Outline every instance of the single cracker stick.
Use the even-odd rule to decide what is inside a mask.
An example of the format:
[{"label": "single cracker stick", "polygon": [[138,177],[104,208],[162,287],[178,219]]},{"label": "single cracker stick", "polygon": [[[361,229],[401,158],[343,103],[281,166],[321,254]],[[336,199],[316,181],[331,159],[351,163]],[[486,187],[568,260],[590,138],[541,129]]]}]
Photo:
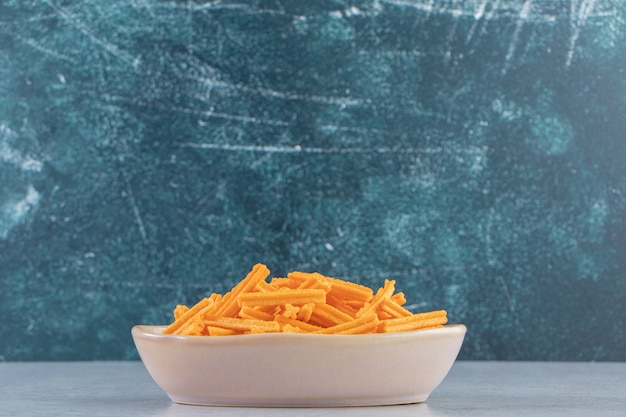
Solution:
[{"label": "single cracker stick", "polygon": [[279,315],[273,319],[280,324],[283,331],[284,331],[286,326],[296,327],[302,332],[312,332],[323,329],[321,327],[317,326],[295,319],[289,318]]},{"label": "single cracker stick", "polygon": [[279,315],[289,318],[296,319],[300,308],[299,306],[295,306],[289,303],[287,303],[283,305],[282,304],[281,309]]},{"label": "single cracker stick", "polygon": [[307,303],[302,305],[299,310],[296,318],[301,321],[304,322],[308,322],[310,319],[313,311],[315,307],[315,303],[310,302],[312,303]]},{"label": "single cracker stick", "polygon": [[376,294],[369,303],[365,306],[357,313],[357,317],[368,314],[371,312],[375,312],[379,307],[379,306],[393,295],[395,288],[395,280],[385,280],[383,287],[379,288]]},{"label": "single cracker stick", "polygon": [[[356,318],[356,313],[357,315],[358,310],[351,306],[348,301],[340,299],[334,296],[327,294],[327,304],[328,304],[349,315],[353,318]],[[361,308],[363,304],[359,304],[359,308]]]},{"label": "single cracker stick", "polygon": [[427,329],[441,326],[447,323],[447,317],[435,317],[435,318],[419,320],[410,323],[391,325],[387,322],[394,319],[387,320],[383,320],[379,328],[379,332],[384,333],[390,333],[419,330]]},{"label": "single cracker stick", "polygon": [[400,305],[392,297],[389,299],[384,301],[380,306],[380,311],[387,313],[392,317],[398,318],[399,317],[411,316],[412,314],[411,312]]},{"label": "single cracker stick", "polygon": [[274,320],[275,315],[253,307],[248,306],[244,306],[239,310],[238,316],[245,319],[252,319],[270,321]]},{"label": "single cracker stick", "polygon": [[167,327],[163,330],[163,334],[173,334],[177,330],[190,319],[200,311],[211,303],[209,298],[204,298],[197,303]]},{"label": "single cracker stick", "polygon": [[288,278],[294,282],[298,282],[297,288],[302,289],[324,289],[328,293],[331,288],[331,284],[327,278],[321,274],[316,272],[312,273],[307,273],[295,271],[288,274]]},{"label": "single cracker stick", "polygon": [[343,323],[349,322],[353,320],[353,317],[328,304],[316,304],[312,312],[309,322],[324,327],[331,327]]},{"label": "single cracker stick", "polygon": [[221,304],[214,314],[214,315],[222,317],[235,317],[240,308],[237,300],[239,296],[252,290],[256,287],[259,282],[266,279],[270,272],[268,268],[264,265],[259,263],[255,265],[245,278],[233,288],[230,292],[223,296]]},{"label": "single cracker stick", "polygon": [[349,333],[352,329],[357,329],[357,332],[366,327],[370,327],[367,323],[375,323],[371,325],[375,330],[379,324],[379,320],[376,313],[370,313],[362,316],[347,322],[343,323],[330,327],[319,330],[313,333],[320,334],[325,334],[342,333],[344,332]]},{"label": "single cracker stick", "polygon": [[212,326],[207,326],[208,335],[211,336],[218,336],[235,335],[242,334],[241,332],[230,329],[220,327]]},{"label": "single cracker stick", "polygon": [[[205,317],[208,313],[214,309],[214,304],[216,303],[210,301],[215,297],[209,297],[209,304],[204,307],[173,333],[174,334],[189,334],[194,331],[188,329],[188,327],[192,325],[195,321],[197,323],[204,323],[203,321]],[[203,329],[202,334],[207,333]],[[203,328],[205,327],[204,324],[202,324]]]},{"label": "single cracker stick", "polygon": [[434,326],[442,325],[447,323],[447,312],[443,310],[430,311],[432,312],[419,313],[409,316],[384,320],[380,324],[379,331],[384,333],[416,330]]},{"label": "single cracker stick", "polygon": [[246,293],[239,296],[237,301],[240,306],[248,305],[253,306],[258,306],[281,305],[288,303],[294,305],[300,305],[312,302],[317,303],[325,303],[326,297],[326,292],[321,289],[282,289],[284,290],[267,293]]},{"label": "single cracker stick", "polygon": [[377,316],[378,315],[374,315],[372,320],[369,320],[364,323],[360,324],[348,329],[342,330],[335,333],[337,334],[358,334],[377,333],[380,322]]},{"label": "single cracker stick", "polygon": [[380,321],[381,320],[385,320],[390,319],[395,317],[386,312],[379,309],[376,313]]},{"label": "single cracker stick", "polygon": [[286,333],[306,333],[306,332],[299,328],[295,326],[288,324],[287,324],[283,326],[282,325],[281,332]]},{"label": "single cracker stick", "polygon": [[277,289],[282,288],[288,288],[295,289],[297,285],[293,281],[286,277],[275,277],[270,280],[270,285],[273,287]]},{"label": "single cracker stick", "polygon": [[406,302],[405,294],[402,292],[397,292],[391,296],[391,299],[397,303],[398,305],[402,306],[407,303]]},{"label": "single cracker stick", "polygon": [[260,280],[257,284],[254,290],[260,292],[272,292],[277,290],[277,288],[272,285],[273,284],[268,283],[264,280]]},{"label": "single cracker stick", "polygon": [[201,320],[195,318],[188,322],[178,330],[176,334],[184,335],[189,336],[200,336],[205,335],[205,327]]},{"label": "single cracker stick", "polygon": [[371,300],[373,296],[373,291],[371,288],[358,284],[334,278],[328,278],[332,286],[328,294],[339,299],[349,300],[354,301],[367,302]]},{"label": "single cracker stick", "polygon": [[211,326],[216,327],[220,327],[241,332],[250,332],[252,329],[261,330],[265,332],[280,332],[280,324],[274,321],[270,321],[251,319],[247,319],[224,317],[215,317],[210,319],[205,319],[204,323],[207,327]]},{"label": "single cracker stick", "polygon": [[177,305],[173,313],[174,317],[175,320],[179,318],[185,313],[188,311],[189,311],[189,307],[185,305]]}]

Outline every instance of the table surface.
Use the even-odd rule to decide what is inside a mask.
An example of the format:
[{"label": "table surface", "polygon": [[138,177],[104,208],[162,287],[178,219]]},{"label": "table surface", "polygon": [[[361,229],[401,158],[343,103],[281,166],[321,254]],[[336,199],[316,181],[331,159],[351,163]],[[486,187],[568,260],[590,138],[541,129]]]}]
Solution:
[{"label": "table surface", "polygon": [[48,362],[12,363],[0,363],[0,416],[211,416],[326,416],[337,415],[361,417],[376,416],[534,416],[626,416],[626,363],[512,362],[457,362],[446,378],[425,403],[395,406],[328,408],[253,408],[192,406],[172,403],[154,382],[141,362]]}]

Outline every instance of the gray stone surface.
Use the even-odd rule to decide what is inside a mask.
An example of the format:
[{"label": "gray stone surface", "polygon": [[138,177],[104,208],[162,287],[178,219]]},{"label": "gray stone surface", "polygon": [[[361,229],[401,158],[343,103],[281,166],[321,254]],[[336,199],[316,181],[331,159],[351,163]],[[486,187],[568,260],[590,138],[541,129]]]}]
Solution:
[{"label": "gray stone surface", "polygon": [[191,304],[210,292],[225,292],[257,262],[265,262],[276,276],[292,270],[315,271],[377,287],[387,278],[396,279],[414,311],[447,308],[451,321],[469,325],[462,359],[625,360],[626,236],[626,77],[625,2],[608,0],[536,1],[527,0],[473,1],[378,0],[374,1],[1,1],[0,6],[0,313],[0,360],[137,359],[129,334],[132,324],[166,324],[176,303]]},{"label": "gray stone surface", "polygon": [[8,416],[91,416],[96,417],[130,415],[138,417],[148,416],[274,416],[316,417],[331,416],[388,417],[429,416],[496,416],[500,417],[533,415],[537,417],[576,416],[622,417],[626,408],[626,363],[459,362],[454,365],[450,373],[425,403],[397,406],[342,408],[251,408],[191,406],[172,403],[152,380],[140,362],[0,363],[0,411]]}]

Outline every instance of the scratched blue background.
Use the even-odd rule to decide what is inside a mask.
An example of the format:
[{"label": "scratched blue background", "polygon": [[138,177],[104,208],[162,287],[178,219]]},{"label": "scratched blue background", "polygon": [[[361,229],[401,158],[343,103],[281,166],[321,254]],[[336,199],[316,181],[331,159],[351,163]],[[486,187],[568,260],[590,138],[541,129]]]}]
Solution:
[{"label": "scratched blue background", "polygon": [[469,325],[461,359],[626,360],[626,73],[626,7],[623,1],[597,0],[547,1],[515,0],[436,1],[408,0],[342,1],[167,1],[28,0],[0,2],[0,314],[0,360],[137,359],[129,332],[135,323],[166,324],[176,303],[193,303],[209,292],[225,292],[257,262],[267,263],[275,277],[292,270],[315,271],[377,287],[387,278],[396,279],[414,311],[447,308],[451,321]]}]

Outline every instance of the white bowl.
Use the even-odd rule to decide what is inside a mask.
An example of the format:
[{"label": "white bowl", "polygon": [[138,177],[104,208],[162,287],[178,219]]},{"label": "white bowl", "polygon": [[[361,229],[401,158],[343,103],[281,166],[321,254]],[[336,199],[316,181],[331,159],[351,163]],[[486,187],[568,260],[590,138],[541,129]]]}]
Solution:
[{"label": "white bowl", "polygon": [[282,333],[223,336],[190,336],[162,335],[164,326],[136,325],[132,330],[132,335],[141,358],[151,376],[174,402],[203,405],[312,407],[385,405],[423,402],[442,381],[456,360],[466,332],[466,327],[462,324],[445,326],[437,329],[385,334],[341,335],[325,335]]}]

